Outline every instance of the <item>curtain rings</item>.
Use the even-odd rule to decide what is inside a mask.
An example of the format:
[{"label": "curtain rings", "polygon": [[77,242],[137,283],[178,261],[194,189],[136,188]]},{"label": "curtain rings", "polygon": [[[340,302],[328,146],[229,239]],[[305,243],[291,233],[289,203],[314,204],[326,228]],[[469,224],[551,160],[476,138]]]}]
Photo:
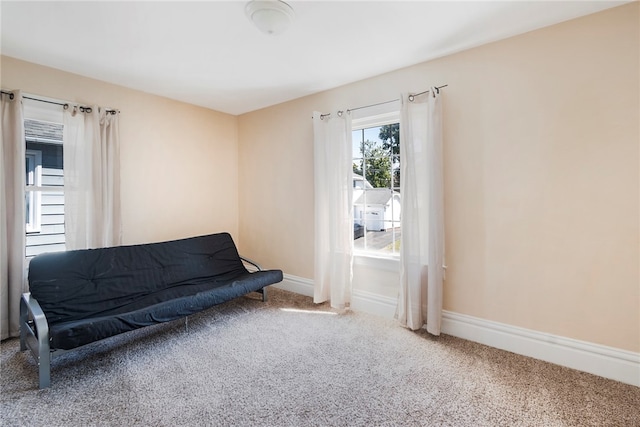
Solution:
[{"label": "curtain rings", "polygon": [[[82,113],[90,113],[92,112],[92,108],[83,106],[74,105],[73,108],[72,114],[75,115],[79,111]],[[63,107],[64,110],[68,110],[71,106],[68,104],[64,104]]]},{"label": "curtain rings", "polygon": [[[321,120],[325,120],[323,119],[331,116],[331,113],[326,113],[328,114],[321,114],[320,117]],[[340,110],[336,113],[338,117],[342,117],[344,113],[344,111]]]},{"label": "curtain rings", "polygon": [[10,96],[9,97],[9,100],[14,100],[15,96],[13,92],[3,91],[0,92],[0,93],[6,95]]}]

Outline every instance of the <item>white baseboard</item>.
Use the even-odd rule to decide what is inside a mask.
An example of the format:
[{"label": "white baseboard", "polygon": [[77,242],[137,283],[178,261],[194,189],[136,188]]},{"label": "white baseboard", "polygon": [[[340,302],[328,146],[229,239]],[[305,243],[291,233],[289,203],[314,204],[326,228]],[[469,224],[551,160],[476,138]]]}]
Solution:
[{"label": "white baseboard", "polygon": [[640,354],[615,348],[545,333],[487,320],[453,312],[443,311],[442,328],[443,333],[487,345],[493,347],[545,361],[640,387]]},{"label": "white baseboard", "polygon": [[[563,366],[640,387],[640,353],[632,352],[602,345],[540,332],[444,310],[442,321],[442,333]],[[351,305],[352,309],[388,318],[395,317],[396,299],[354,289]],[[272,286],[307,296],[313,296],[313,280],[285,274],[283,282]]]},{"label": "white baseboard", "polygon": [[285,274],[282,282],[270,286],[274,287],[306,296],[313,297],[314,289],[313,280],[291,275]]}]

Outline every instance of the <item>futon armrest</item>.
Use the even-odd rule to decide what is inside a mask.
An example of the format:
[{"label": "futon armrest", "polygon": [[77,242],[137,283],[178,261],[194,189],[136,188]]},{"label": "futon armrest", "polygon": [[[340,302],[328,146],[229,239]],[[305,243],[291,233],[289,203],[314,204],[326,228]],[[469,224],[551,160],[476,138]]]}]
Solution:
[{"label": "futon armrest", "polygon": [[[258,271],[262,271],[262,270],[261,266],[257,263],[249,259],[242,256],[240,256],[241,260],[245,263],[253,265],[257,270]],[[262,287],[264,288],[258,290],[257,292],[261,293],[263,302],[267,302],[267,292],[266,287]]]},{"label": "futon armrest", "polygon": [[[30,329],[35,336],[48,335],[49,329],[47,319],[37,300],[28,293],[23,293],[22,295],[20,309],[20,317],[21,337],[23,332],[27,333]],[[24,325],[26,328],[22,329]]]},{"label": "futon armrest", "polygon": [[49,329],[46,317],[37,300],[32,297],[30,293],[23,293],[20,302],[20,349],[23,351],[29,349],[38,363],[39,369],[39,384],[40,388],[45,388],[50,386],[50,358]]},{"label": "futon armrest", "polygon": [[240,257],[242,261],[252,265],[256,267],[258,271],[262,271],[262,269],[260,265],[253,261],[249,259],[242,256],[240,256]]}]

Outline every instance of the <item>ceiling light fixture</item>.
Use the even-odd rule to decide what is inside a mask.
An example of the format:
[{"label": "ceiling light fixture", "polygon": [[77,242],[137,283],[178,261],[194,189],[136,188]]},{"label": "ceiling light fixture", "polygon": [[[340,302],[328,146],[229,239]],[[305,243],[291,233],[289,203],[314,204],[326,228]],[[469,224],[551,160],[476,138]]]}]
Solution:
[{"label": "ceiling light fixture", "polygon": [[295,15],[291,6],[284,2],[279,0],[253,0],[245,5],[245,12],[247,16],[259,30],[268,35],[277,35],[283,33],[293,21]]}]

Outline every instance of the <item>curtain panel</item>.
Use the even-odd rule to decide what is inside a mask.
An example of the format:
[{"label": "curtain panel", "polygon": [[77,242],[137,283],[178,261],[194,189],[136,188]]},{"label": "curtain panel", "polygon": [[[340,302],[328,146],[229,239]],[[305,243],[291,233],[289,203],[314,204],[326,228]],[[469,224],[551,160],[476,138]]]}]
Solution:
[{"label": "curtain panel", "polygon": [[19,302],[22,293],[26,291],[25,278],[25,154],[25,138],[22,99],[21,91],[14,91],[12,100],[9,94],[2,93],[0,101],[0,117],[1,121],[0,142],[0,163],[2,167],[0,174],[0,260],[0,339],[19,336]]},{"label": "curtain panel", "polygon": [[316,111],[313,115],[314,139],[314,173],[315,215],[314,232],[315,242],[314,303],[329,301],[332,308],[345,308],[351,302],[351,292],[353,248],[353,235],[352,170],[351,123],[349,116],[336,113],[324,116]]},{"label": "curtain panel", "polygon": [[435,335],[440,335],[441,326],[444,268],[444,207],[443,184],[442,133],[442,112],[441,97],[437,89],[432,88],[428,93],[413,97],[413,101],[409,101],[408,96],[402,96],[401,125],[401,176],[402,212],[401,225],[403,233],[401,244],[401,260],[400,289],[396,317],[402,325],[414,330],[422,328],[425,324],[428,332]]},{"label": "curtain panel", "polygon": [[121,210],[120,201],[120,169],[118,113],[112,114],[101,108],[94,106],[89,109],[70,108],[63,113],[64,138],[65,200],[65,237],[67,250],[93,248],[121,245],[122,239]]}]

